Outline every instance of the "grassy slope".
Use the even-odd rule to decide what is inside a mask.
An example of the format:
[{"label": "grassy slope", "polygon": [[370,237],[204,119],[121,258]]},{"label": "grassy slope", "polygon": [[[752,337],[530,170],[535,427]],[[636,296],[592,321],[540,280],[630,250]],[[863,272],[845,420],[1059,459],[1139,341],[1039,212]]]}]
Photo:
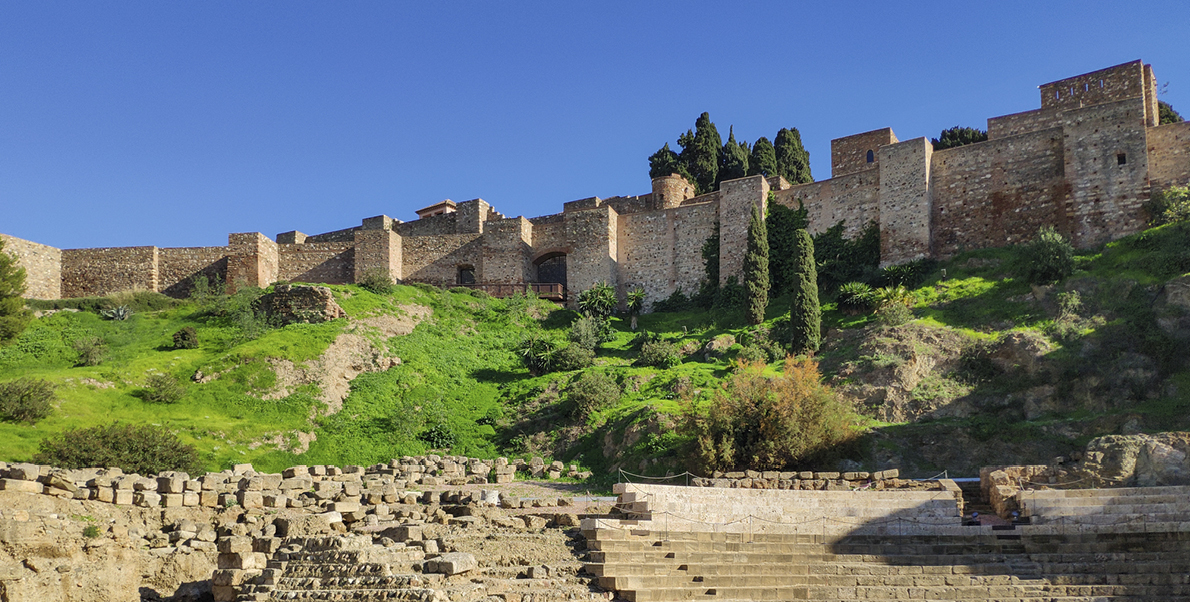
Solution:
[{"label": "grassy slope", "polygon": [[[433,315],[409,335],[384,341],[362,330],[403,363],[387,372],[359,376],[339,414],[308,420],[322,406],[312,385],[274,402],[260,399],[276,382],[264,358],[281,358],[300,363],[318,356],[348,325],[342,320],[320,325],[296,325],[270,331],[255,341],[237,341],[238,328],[226,320],[205,316],[192,304],[137,314],[125,322],[104,321],[92,313],[60,313],[39,320],[13,345],[0,350],[0,382],[24,375],[45,378],[59,385],[60,406],[51,417],[33,426],[0,423],[0,460],[23,460],[33,456],[39,439],[62,430],[117,420],[167,425],[200,449],[210,469],[248,460],[269,471],[294,463],[370,463],[427,450],[428,444],[417,436],[433,425],[454,436],[453,452],[479,456],[544,453],[600,470],[619,462],[629,470],[645,470],[658,459],[675,466],[680,442],[666,418],[679,413],[677,388],[689,386],[701,400],[729,370],[734,348],[724,360],[707,362],[693,355],[668,371],[634,366],[627,324],[615,318],[616,339],[604,346],[593,369],[609,373],[626,388],[620,403],[581,419],[573,416],[565,387],[579,372],[529,376],[511,349],[528,330],[541,329],[562,340],[575,314],[532,299],[497,300],[427,287],[397,287],[393,295],[381,297],[352,286],[334,286],[335,295],[351,317],[401,313],[401,304],[417,304],[432,307]],[[1079,342],[1109,335],[1117,348],[1160,349],[1169,342],[1154,334],[1143,306],[1145,290],[1185,271],[1186,227],[1168,227],[1113,243],[1100,253],[1083,256],[1072,282],[1089,282],[1085,313],[1105,316],[1101,324],[1087,326]],[[918,289],[917,320],[956,329],[973,338],[989,338],[1011,329],[1051,330],[1053,309],[1023,300],[1031,287],[1011,277],[1012,249],[969,252],[942,265],[948,277],[936,273]],[[640,329],[660,333],[677,344],[695,340],[700,345],[720,334],[744,335],[746,330],[740,311],[693,311],[642,315]],[[1176,354],[1160,353],[1164,374],[1179,386],[1167,394],[1107,411],[1182,417],[1190,403],[1190,378]],[[940,425],[992,436],[1037,436],[1047,424],[1090,417],[1086,411],[1077,416],[1049,416],[1035,421],[991,422],[980,417]],[[136,395],[152,370],[173,373],[187,382],[187,395],[179,404],[146,404]],[[71,342],[87,334],[106,338],[112,353],[100,367],[75,367]],[[313,432],[318,439],[298,457],[263,441],[297,431]],[[827,303],[823,328],[856,329],[871,325],[871,316],[844,316]],[[202,344],[199,350],[172,350],[170,335],[183,326],[195,326]],[[938,424],[883,425],[893,434],[940,428]],[[206,385],[189,381],[196,372],[230,371]],[[770,305],[768,326],[782,314],[788,299],[778,298]],[[115,385],[108,389],[83,383],[84,378]],[[1055,357],[1077,353],[1074,340]],[[620,457],[604,458],[605,447]]]}]

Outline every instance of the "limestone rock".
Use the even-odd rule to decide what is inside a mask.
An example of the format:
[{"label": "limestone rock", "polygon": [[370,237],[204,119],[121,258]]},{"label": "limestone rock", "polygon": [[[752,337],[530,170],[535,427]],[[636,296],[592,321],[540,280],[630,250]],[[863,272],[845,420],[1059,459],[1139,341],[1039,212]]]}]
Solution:
[{"label": "limestone rock", "polygon": [[426,561],[426,572],[444,574],[448,576],[459,574],[475,569],[478,565],[476,558],[471,553],[451,552],[439,556],[433,559]]}]

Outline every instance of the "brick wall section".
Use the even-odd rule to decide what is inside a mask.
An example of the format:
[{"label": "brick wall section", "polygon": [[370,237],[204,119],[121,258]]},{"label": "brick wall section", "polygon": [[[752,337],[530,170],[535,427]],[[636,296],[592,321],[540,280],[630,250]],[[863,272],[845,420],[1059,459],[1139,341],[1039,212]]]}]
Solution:
[{"label": "brick wall section", "polygon": [[226,281],[228,247],[192,247],[188,248],[158,248],[158,284],[160,292],[175,298],[186,298],[192,290],[194,278],[204,276],[212,283],[216,278],[221,282]]},{"label": "brick wall section", "polygon": [[62,297],[101,296],[117,292],[135,290],[158,291],[158,248],[151,246],[138,247],[69,249],[62,251]]},{"label": "brick wall section", "polygon": [[759,206],[763,215],[769,186],[764,176],[755,175],[721,183],[719,208],[720,228],[720,283],[724,284],[732,276],[742,283],[743,261],[747,246],[747,230],[753,205]]},{"label": "brick wall section", "polygon": [[[402,236],[402,248],[404,281],[425,282],[441,286],[452,286],[457,284],[458,267],[464,265],[474,267],[478,276],[483,270],[482,237],[478,234],[450,234],[435,236]],[[432,219],[444,216],[436,216]]]},{"label": "brick wall section", "polygon": [[571,246],[571,251],[567,257],[567,281],[568,289],[574,296],[595,284],[605,282],[618,288],[618,272],[616,261],[618,254],[618,214],[611,207],[601,206],[593,209],[566,212],[566,234]]},{"label": "brick wall section", "polygon": [[482,248],[483,264],[482,273],[477,273],[477,279],[483,282],[506,283],[518,283],[534,281],[535,272],[532,261],[533,224],[523,217],[486,222]]},{"label": "brick wall section", "polygon": [[232,293],[240,286],[266,287],[278,280],[279,268],[279,260],[278,245],[260,233],[231,233],[229,237],[229,249],[227,271],[227,292]]},{"label": "brick wall section", "polygon": [[1149,178],[1152,188],[1156,190],[1164,189],[1174,185],[1185,186],[1190,184],[1190,121],[1148,128],[1147,133]]},{"label": "brick wall section", "polygon": [[1064,110],[1075,109],[1096,104],[1108,103],[1129,98],[1145,97],[1145,76],[1143,63],[1139,60],[1040,85],[1041,109],[1055,109]]},{"label": "brick wall section", "polygon": [[934,152],[931,170],[931,189],[933,204],[933,255],[947,257],[965,249],[996,247],[1029,241],[1042,225],[1056,225],[1060,231],[1068,231],[1065,218],[1066,186],[1064,176],[1063,136],[1060,127],[1042,131]]},{"label": "brick wall section", "polygon": [[355,268],[355,242],[310,243],[296,245],[279,245],[277,249],[279,260],[277,279],[292,282],[339,284],[354,282]]},{"label": "brick wall section", "polygon": [[[1081,248],[1088,248],[1138,231],[1144,227],[1143,205],[1148,199],[1148,169],[1144,102],[1141,97],[1063,113],[1065,176],[1070,183],[1070,231],[1072,243]],[[1125,154],[1126,165],[1118,165],[1117,156],[1121,153]]]},{"label": "brick wall section", "polygon": [[849,237],[856,237],[867,223],[879,220],[879,168],[873,168],[839,177],[812,183],[803,184],[775,192],[775,203],[797,210],[799,198],[807,210],[810,233],[815,234],[834,226],[841,221],[845,224],[845,234]]},{"label": "brick wall section", "polygon": [[18,264],[26,270],[25,291],[24,297],[30,299],[56,299],[61,297],[62,283],[61,271],[62,253],[60,249],[14,237],[0,234],[0,238],[4,243],[4,251],[16,257]]},{"label": "brick wall section", "polygon": [[930,227],[931,197],[929,186],[932,147],[928,139],[919,138],[882,147],[879,152],[881,158],[879,211],[881,228],[881,265],[888,265],[906,262],[926,257],[930,251],[931,231]]},{"label": "brick wall section", "polygon": [[718,218],[718,207],[713,203],[702,204],[644,213],[621,215],[619,219],[618,248],[619,277],[623,293],[640,286],[646,293],[645,307],[651,307],[652,303],[666,298],[678,287],[687,295],[697,291],[705,272],[701,256],[701,248],[706,239],[713,234],[715,222]]},{"label": "brick wall section", "polygon": [[[836,139],[831,141],[831,153],[832,177],[837,177],[873,168],[875,163],[879,161],[879,147],[899,142],[890,127],[881,129]],[[868,150],[873,152],[873,164],[867,161]]]},{"label": "brick wall section", "polygon": [[395,281],[399,281],[403,276],[402,239],[391,227],[391,219],[386,223],[382,224],[380,229],[361,229],[355,233],[353,282],[359,282],[369,270],[378,269]]}]

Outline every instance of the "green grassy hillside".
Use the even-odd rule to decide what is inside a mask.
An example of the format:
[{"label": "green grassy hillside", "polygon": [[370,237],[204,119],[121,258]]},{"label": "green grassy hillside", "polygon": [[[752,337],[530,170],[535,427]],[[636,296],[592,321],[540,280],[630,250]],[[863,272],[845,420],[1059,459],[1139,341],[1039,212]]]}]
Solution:
[{"label": "green grassy hillside", "polygon": [[[0,383],[28,375],[55,383],[58,402],[50,416],[33,425],[0,421],[0,460],[31,459],[43,437],[69,429],[117,421],[164,425],[198,448],[209,470],[249,461],[267,471],[295,464],[367,464],[437,448],[474,456],[542,455],[580,464],[604,475],[615,469],[654,473],[686,466],[687,440],[678,427],[685,412],[698,411],[739,360],[763,356],[764,331],[779,339],[788,298],[774,298],[761,328],[745,326],[741,309],[660,312],[640,316],[640,330],[655,333],[684,352],[681,362],[668,369],[635,365],[639,353],[625,319],[613,318],[614,338],[599,349],[594,367],[534,376],[521,364],[516,345],[531,333],[562,341],[577,314],[533,298],[496,299],[461,289],[446,291],[427,286],[397,286],[390,295],[377,295],[355,286],[331,286],[349,319],[262,329],[209,300],[170,302],[143,294],[74,304],[88,309],[131,302],[135,312],[127,321],[104,320],[94,311],[61,311],[39,318],[15,343],[0,349]],[[845,315],[830,301],[823,306],[826,343],[819,356],[827,380],[854,400],[857,424],[868,433],[849,459],[870,467],[897,465],[912,472],[1003,461],[1036,462],[1076,448],[1094,435],[1125,430],[1163,430],[1186,425],[1190,399],[1186,310],[1172,293],[1190,266],[1190,226],[1184,223],[1151,230],[1077,257],[1075,274],[1053,287],[1037,289],[1017,278],[1017,250],[1004,249],[969,252],[930,268],[914,291],[911,323],[888,326],[872,314]],[[275,366],[316,362],[340,337],[353,335],[369,340],[375,355],[401,358],[398,366],[357,376],[340,408],[333,412],[317,383],[281,383]],[[586,412],[577,407],[570,386],[586,371],[608,374],[623,391],[618,401]],[[996,357],[996,346],[1015,335],[1042,347],[1037,369],[1026,374]],[[146,380],[154,373],[170,373],[184,382],[185,394],[177,404],[153,404],[142,398]],[[79,366],[75,343],[88,337],[105,339],[109,353],[98,366]],[[171,334],[186,326],[197,329],[199,349],[174,350]],[[417,322],[411,333],[389,336],[377,319]],[[722,348],[708,357],[702,350],[712,341]],[[774,375],[784,360],[768,357]],[[880,390],[898,389],[896,404]]]}]

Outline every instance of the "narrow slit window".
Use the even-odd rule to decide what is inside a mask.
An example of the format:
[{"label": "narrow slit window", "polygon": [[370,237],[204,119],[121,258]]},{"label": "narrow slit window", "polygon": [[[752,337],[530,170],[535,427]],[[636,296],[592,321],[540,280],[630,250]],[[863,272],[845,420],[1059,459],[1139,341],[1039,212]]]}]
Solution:
[{"label": "narrow slit window", "polygon": [[1099,81],[1099,88],[1101,88],[1101,90],[1104,86],[1104,81],[1105,80],[1101,79]]},{"label": "narrow slit window", "polygon": [[869,163],[873,163],[874,161],[874,153],[872,150],[868,150],[866,154],[866,162]]},{"label": "narrow slit window", "polygon": [[1118,165],[1126,165],[1127,161],[1126,154],[1124,153],[1117,153],[1116,157]]}]

